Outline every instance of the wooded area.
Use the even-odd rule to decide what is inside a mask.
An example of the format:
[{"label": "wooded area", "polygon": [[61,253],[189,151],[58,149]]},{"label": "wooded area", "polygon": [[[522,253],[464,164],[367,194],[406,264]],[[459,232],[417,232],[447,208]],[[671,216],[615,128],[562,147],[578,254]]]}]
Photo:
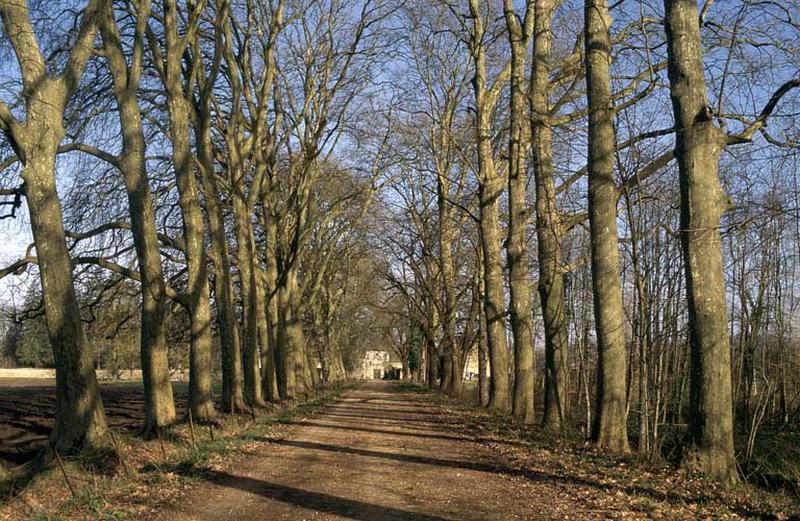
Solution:
[{"label": "wooded area", "polygon": [[[189,416],[200,422],[304,396],[360,375],[365,351],[390,349],[403,365],[402,376],[481,405],[556,436],[578,432],[605,452],[671,460],[731,484],[747,476],[759,435],[777,429],[800,428],[800,3],[741,0],[584,0],[62,0],[0,0],[1,221],[10,243],[29,223],[33,244],[0,271],[4,283],[2,356],[10,364],[55,367],[57,383],[52,449],[66,455],[110,444],[95,369],[141,368],[146,412],[141,435],[152,436]],[[187,411],[176,409],[170,377],[172,371],[189,372]]]}]

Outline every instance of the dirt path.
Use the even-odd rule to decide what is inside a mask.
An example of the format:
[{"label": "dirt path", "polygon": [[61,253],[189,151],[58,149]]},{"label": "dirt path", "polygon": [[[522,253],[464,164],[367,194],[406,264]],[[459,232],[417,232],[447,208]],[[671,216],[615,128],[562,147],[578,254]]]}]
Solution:
[{"label": "dirt path", "polygon": [[375,381],[347,394],[318,413],[283,432],[280,438],[271,440],[267,449],[247,457],[247,467],[228,472],[210,472],[209,482],[191,494],[191,500],[162,512],[160,520],[316,520],[343,519],[368,521],[391,520],[416,520],[425,521],[553,518],[557,512],[547,512],[534,488],[537,484],[494,466],[495,454],[467,428],[455,422],[424,395],[405,391],[390,383]]}]

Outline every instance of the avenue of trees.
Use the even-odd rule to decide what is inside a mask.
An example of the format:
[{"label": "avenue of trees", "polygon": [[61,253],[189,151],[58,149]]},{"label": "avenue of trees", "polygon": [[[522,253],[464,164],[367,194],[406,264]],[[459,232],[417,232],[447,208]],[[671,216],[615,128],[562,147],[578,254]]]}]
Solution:
[{"label": "avenue of trees", "polygon": [[[52,446],[66,453],[108,444],[107,427],[94,367],[137,364],[142,370],[146,409],[143,435],[174,425],[187,411],[175,410],[170,371],[189,369],[189,413],[200,421],[306,395],[358,373],[364,350],[393,350],[404,365],[404,375],[460,398],[468,394],[464,373],[469,361],[477,362],[477,402],[556,435],[577,428],[605,452],[659,457],[667,438],[683,434],[681,464],[731,483],[738,479],[737,458],[748,459],[762,425],[800,423],[800,174],[800,48],[800,3],[741,0],[431,0],[0,0],[2,76],[0,80],[0,223],[26,218],[34,241],[23,256],[0,268],[0,276],[28,277],[24,294],[5,306],[3,351],[23,364],[33,360],[56,367],[57,401]],[[212,392],[220,374],[221,396]]]},{"label": "avenue of trees", "polygon": [[479,403],[557,433],[576,427],[605,451],[658,458],[679,444],[682,464],[729,482],[737,480],[737,456],[746,464],[760,428],[766,424],[797,425],[799,401],[797,283],[800,246],[798,175],[798,4],[793,3],[665,1],[463,1],[404,4],[399,23],[406,31],[398,43],[398,76],[404,100],[392,139],[403,158],[401,179],[385,195],[387,235],[380,239],[385,256],[398,356],[414,358],[419,379],[459,397],[464,391],[460,376],[469,359],[477,367]]}]

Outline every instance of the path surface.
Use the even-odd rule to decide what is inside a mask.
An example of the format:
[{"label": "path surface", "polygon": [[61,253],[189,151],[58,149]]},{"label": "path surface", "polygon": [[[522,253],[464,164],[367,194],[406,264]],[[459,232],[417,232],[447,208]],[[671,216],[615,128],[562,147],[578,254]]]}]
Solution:
[{"label": "path surface", "polygon": [[351,520],[374,521],[389,520],[412,521],[523,519],[545,519],[540,500],[520,477],[493,465],[497,455],[466,428],[422,394],[404,391],[392,383],[375,381],[349,392],[317,413],[284,431],[281,438],[272,440],[267,449],[248,457],[238,470],[210,473],[208,483],[192,493],[190,499],[162,512],[161,520]]}]

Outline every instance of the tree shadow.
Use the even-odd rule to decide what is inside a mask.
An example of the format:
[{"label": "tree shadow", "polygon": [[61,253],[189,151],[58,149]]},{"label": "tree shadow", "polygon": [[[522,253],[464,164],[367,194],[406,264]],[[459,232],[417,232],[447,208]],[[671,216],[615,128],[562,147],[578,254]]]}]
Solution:
[{"label": "tree shadow", "polygon": [[360,427],[347,424],[331,424],[314,421],[290,422],[290,424],[338,430],[382,434],[393,436],[412,437],[427,439],[436,439],[450,441],[455,441],[470,442],[475,440],[465,437],[452,435],[427,433],[415,431],[398,431]]},{"label": "tree shadow", "polygon": [[[445,429],[449,429],[462,426],[462,422],[442,420],[436,417],[429,417],[424,419],[420,417],[405,416],[401,415],[409,413],[400,413],[396,416],[392,416],[392,411],[376,411],[373,415],[372,411],[368,411],[363,409],[345,409],[338,410],[329,408],[319,413],[320,417],[333,416],[340,418],[353,418],[363,420],[382,420],[406,423],[411,423],[426,424]],[[421,413],[416,416],[425,416]],[[389,415],[383,414],[388,413]]]},{"label": "tree shadow", "polygon": [[[281,439],[266,440],[274,444],[304,449],[317,450],[412,463],[511,476],[517,476],[536,482],[593,488],[609,494],[618,491],[630,496],[645,496],[658,501],[673,504],[706,504],[713,498],[702,494],[697,496],[672,492],[662,492],[653,488],[640,485],[609,485],[593,480],[567,474],[562,475],[525,468],[515,468],[476,461],[463,461],[429,457],[410,454],[394,453],[312,442]],[[746,507],[737,505],[726,505],[730,510],[742,516],[773,520],[773,515],[763,512],[755,511]]]},{"label": "tree shadow", "polygon": [[397,521],[451,521],[446,518],[429,514],[412,512],[391,507],[372,504],[356,500],[323,493],[309,491],[248,477],[239,476],[219,471],[210,470],[203,473],[202,477],[208,481],[219,486],[236,489],[272,500],[310,510],[339,516],[358,521],[392,520]]}]

